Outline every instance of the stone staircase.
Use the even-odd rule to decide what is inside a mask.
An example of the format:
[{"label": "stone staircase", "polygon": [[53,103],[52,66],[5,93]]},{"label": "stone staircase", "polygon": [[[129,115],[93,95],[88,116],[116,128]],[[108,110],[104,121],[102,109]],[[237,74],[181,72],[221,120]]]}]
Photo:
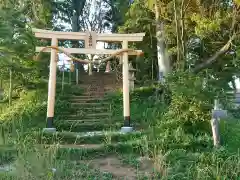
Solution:
[{"label": "stone staircase", "polygon": [[[73,131],[72,130],[73,127],[77,127],[79,126],[86,127],[86,131],[87,131],[89,126],[94,126],[98,124],[105,124],[103,123],[109,124],[111,120],[110,104],[106,102],[104,102],[104,99],[97,96],[90,96],[84,95],[82,96],[73,96],[69,97],[70,107],[71,108],[75,110],[74,112],[64,114],[59,121],[63,122],[63,123],[69,127],[69,131]],[[66,130],[68,129],[63,129]]]},{"label": "stone staircase", "polygon": [[[66,110],[57,120],[56,124],[58,130],[63,131],[72,131],[79,132],[86,131],[101,130],[109,128],[115,123],[113,121],[112,123],[111,105],[106,97],[104,97],[106,93],[110,92],[116,89],[117,85],[114,74],[106,74],[101,72],[99,73],[95,73],[91,76],[84,74],[79,75],[81,80],[79,86],[84,89],[84,92],[76,95],[69,95],[66,97],[69,101],[71,111]],[[108,88],[112,86],[114,88]]]},{"label": "stone staircase", "polygon": [[84,74],[80,75],[81,79],[80,81],[81,87],[85,88],[86,91],[82,94],[85,95],[96,97],[103,97],[106,93],[116,91],[114,90],[121,89],[122,87],[122,83],[121,81],[117,81],[116,76],[114,73],[108,73],[98,72],[94,72],[93,75],[89,76],[90,75]]},{"label": "stone staircase", "polygon": [[[111,112],[111,104],[108,98],[106,98],[105,94],[112,91],[117,88],[118,84],[110,85],[115,82],[113,75],[104,75],[100,74],[99,76],[94,75],[85,80],[84,83],[80,83],[80,87],[84,88],[84,92],[78,94],[70,95],[66,98],[69,100],[71,110],[66,110],[66,112],[62,112],[62,116],[55,120],[57,131],[56,133],[46,132],[41,137],[41,143],[44,147],[57,148],[57,160],[66,160],[73,163],[80,162],[84,164],[93,160],[100,163],[99,159],[107,157],[109,158],[113,156],[116,158],[122,156],[117,153],[129,154],[130,152],[141,154],[142,150],[145,145],[143,142],[142,137],[145,132],[141,131],[135,131],[131,133],[122,133],[120,130],[123,125],[123,118],[119,119],[114,119]],[[147,144],[154,144],[151,142],[147,142]],[[117,172],[114,168],[113,174]],[[95,167],[91,167],[87,165],[88,167],[95,169]],[[114,165],[109,165],[109,167],[114,167]]]}]

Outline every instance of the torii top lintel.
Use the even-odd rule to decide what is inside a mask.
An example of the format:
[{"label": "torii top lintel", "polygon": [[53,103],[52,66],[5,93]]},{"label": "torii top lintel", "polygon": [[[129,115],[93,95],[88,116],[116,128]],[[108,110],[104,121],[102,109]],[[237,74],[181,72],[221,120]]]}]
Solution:
[{"label": "torii top lintel", "polygon": [[[36,29],[34,27],[33,32],[35,33],[35,37],[40,38],[47,39],[51,39],[55,38],[61,40],[85,40],[88,35],[88,33],[80,32],[70,32],[52,31],[48,30]],[[96,41],[115,42],[120,42],[124,41],[133,42],[137,42],[142,41],[144,36],[145,36],[145,33],[124,34],[109,34],[97,33],[96,36]]]}]

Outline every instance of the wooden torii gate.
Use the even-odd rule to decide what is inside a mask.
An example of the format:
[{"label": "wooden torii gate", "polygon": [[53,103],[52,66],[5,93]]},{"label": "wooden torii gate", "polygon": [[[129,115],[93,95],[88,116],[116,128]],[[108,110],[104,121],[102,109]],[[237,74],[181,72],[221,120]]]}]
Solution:
[{"label": "wooden torii gate", "polygon": [[[85,40],[85,48],[60,48],[69,54],[92,54],[101,55],[106,54],[114,56],[118,55],[122,55],[123,83],[123,107],[124,125],[122,128],[123,131],[130,131],[132,130],[130,122],[130,111],[129,88],[129,66],[128,55],[138,55],[143,51],[139,50],[128,50],[128,42],[138,42],[143,40],[145,33],[127,34],[98,34],[95,32],[85,32],[87,33],[79,32],[67,32],[53,31],[37,29],[32,29],[36,37],[42,39],[51,39],[51,47],[58,47],[58,40]],[[47,115],[47,127],[43,130],[48,131],[56,131],[53,124],[54,114],[56,87],[57,55],[57,48],[36,47],[36,52],[51,52],[50,66],[50,70],[48,86],[48,92]],[[122,42],[122,51],[116,50],[96,49],[97,41],[106,42]],[[87,64],[91,62],[88,61],[80,61]],[[111,58],[106,58],[107,61]]]}]

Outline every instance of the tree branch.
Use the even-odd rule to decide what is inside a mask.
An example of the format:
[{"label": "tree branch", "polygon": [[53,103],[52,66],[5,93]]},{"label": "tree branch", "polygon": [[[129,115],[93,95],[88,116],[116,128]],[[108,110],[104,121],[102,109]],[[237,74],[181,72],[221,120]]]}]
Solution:
[{"label": "tree branch", "polygon": [[229,49],[231,46],[232,42],[236,36],[237,35],[233,35],[225,45],[218,51],[212,56],[206,60],[202,63],[196,66],[192,71],[195,73],[197,73],[206,68],[210,65],[217,61],[217,60],[220,56],[225,54]]}]

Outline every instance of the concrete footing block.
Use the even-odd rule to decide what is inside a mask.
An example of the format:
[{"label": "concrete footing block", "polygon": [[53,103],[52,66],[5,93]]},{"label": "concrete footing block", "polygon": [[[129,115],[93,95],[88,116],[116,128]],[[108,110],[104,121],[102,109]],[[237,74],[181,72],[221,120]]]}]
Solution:
[{"label": "concrete footing block", "polygon": [[43,132],[46,133],[55,133],[56,132],[56,128],[43,128]]},{"label": "concrete footing block", "polygon": [[133,131],[133,127],[122,127],[121,130],[122,133],[128,133]]}]

